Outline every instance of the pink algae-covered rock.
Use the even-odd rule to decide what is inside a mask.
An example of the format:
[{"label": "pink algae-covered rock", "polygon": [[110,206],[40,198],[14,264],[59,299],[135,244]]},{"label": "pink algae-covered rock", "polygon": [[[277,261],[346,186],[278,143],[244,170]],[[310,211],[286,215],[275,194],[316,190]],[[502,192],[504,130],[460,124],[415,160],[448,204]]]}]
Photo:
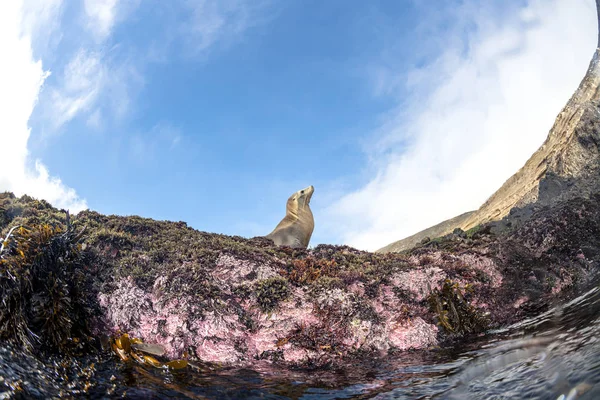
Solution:
[{"label": "pink algae-covered rock", "polygon": [[98,299],[100,306],[103,307],[106,313],[106,320],[110,322],[109,327],[115,330],[120,329],[128,330],[137,325],[141,316],[153,314],[152,302],[150,298],[150,294],[145,292],[137,286],[131,277],[129,277],[120,281],[116,289],[109,294],[103,293],[99,294]]},{"label": "pink algae-covered rock", "polygon": [[[424,348],[437,344],[437,327],[433,324],[424,322],[421,318],[399,321],[397,308],[403,305],[397,300],[389,287],[382,290],[380,295],[373,302],[373,307],[383,321],[383,326],[375,329],[376,324],[357,315],[354,310],[356,303],[360,301],[354,293],[338,288],[317,294],[313,301],[306,301],[306,293],[300,287],[292,290],[289,298],[280,304],[276,312],[263,312],[251,306],[246,306],[253,314],[255,325],[251,331],[241,323],[237,315],[226,311],[220,314],[213,311],[204,313],[201,317],[194,318],[194,298],[187,296],[163,303],[155,294],[143,292],[129,277],[120,280],[111,296],[101,294],[100,304],[106,310],[106,316],[113,331],[126,332],[149,343],[160,343],[166,348],[168,357],[179,357],[192,347],[194,355],[203,361],[239,365],[245,365],[270,353],[278,353],[281,359],[288,362],[301,363],[330,349],[331,344],[313,348],[302,348],[285,340],[301,327],[321,329],[324,325],[323,319],[315,310],[315,306],[325,309],[333,309],[340,313],[338,324],[343,324],[346,316],[352,316],[346,334],[339,338],[338,350],[350,351],[365,347],[386,353],[392,346],[400,349]],[[164,285],[164,277],[158,277],[154,287]]]},{"label": "pink algae-covered rock", "polygon": [[401,350],[406,350],[412,348],[420,349],[421,348],[426,348],[437,345],[437,334],[438,330],[437,326],[429,324],[419,317],[413,319],[392,324],[389,333],[389,340],[394,346]]},{"label": "pink algae-covered rock", "polygon": [[394,285],[411,293],[417,301],[423,300],[430,292],[432,288],[440,288],[447,275],[441,268],[433,266],[434,267],[427,267],[411,269],[407,271],[398,272],[391,277],[392,281]]},{"label": "pink algae-covered rock", "polygon": [[459,256],[460,260],[466,265],[470,267],[475,273],[480,273],[485,276],[490,288],[499,288],[502,284],[502,276],[499,271],[497,264],[492,258],[472,253],[466,253]]},{"label": "pink algae-covered rock", "polygon": [[[113,217],[101,217],[101,224],[115,230],[116,238],[121,230],[135,239],[135,247],[105,259],[101,271],[108,271],[97,297],[102,312],[96,324],[103,331],[128,333],[145,341],[164,345],[170,357],[181,357],[184,352],[199,360],[241,366],[270,362],[312,367],[350,360],[368,354],[380,356],[410,349],[427,349],[443,344],[444,338],[483,328],[485,321],[490,328],[512,323],[527,316],[528,310],[540,310],[586,282],[600,260],[600,227],[600,207],[597,202],[581,200],[557,209],[540,210],[531,220],[504,234],[494,234],[488,229],[470,238],[454,235],[424,244],[404,254],[378,254],[359,251],[349,247],[321,245],[311,250],[280,248],[263,239],[246,239],[198,232],[179,224]],[[453,312],[443,310],[451,301],[461,315],[453,333],[445,329]],[[96,244],[101,250],[114,245],[113,241]]]},{"label": "pink algae-covered rock", "polygon": [[551,292],[553,294],[557,294],[561,293],[564,289],[573,286],[573,279],[572,274],[567,271],[560,269],[560,273],[558,278],[552,283]]},{"label": "pink algae-covered rock", "polygon": [[[130,276],[115,282],[113,292],[99,294],[99,303],[104,310],[107,324],[113,332],[126,332],[147,342],[163,344],[169,357],[179,357],[187,350],[203,361],[239,365],[245,365],[262,358],[275,358],[286,362],[299,363],[335,351],[335,357],[363,348],[384,353],[391,349],[425,348],[437,344],[436,334],[437,328],[433,322],[427,323],[421,318],[411,319],[404,316],[408,306],[395,295],[391,286],[381,285],[376,296],[369,299],[364,296],[364,282],[354,282],[347,287],[337,287],[321,290],[290,286],[288,296],[279,303],[276,310],[261,310],[257,296],[254,292],[231,302],[238,304],[234,307],[218,297],[196,298],[187,289],[177,297],[164,296],[169,292],[171,282],[166,275],[160,275],[146,291],[139,287]],[[219,255],[213,270],[205,278],[221,290],[220,295],[230,296],[238,288],[280,276],[273,267],[239,259],[229,255]],[[310,335],[320,330],[327,330],[328,338],[321,343],[311,343]],[[221,305],[207,310],[207,305]]]},{"label": "pink algae-covered rock", "polygon": [[226,285],[229,284],[249,283],[259,280],[271,278],[278,275],[277,270],[273,267],[269,265],[257,264],[247,260],[241,260],[230,255],[220,254],[216,262],[216,266],[211,272],[212,277],[216,281]]}]

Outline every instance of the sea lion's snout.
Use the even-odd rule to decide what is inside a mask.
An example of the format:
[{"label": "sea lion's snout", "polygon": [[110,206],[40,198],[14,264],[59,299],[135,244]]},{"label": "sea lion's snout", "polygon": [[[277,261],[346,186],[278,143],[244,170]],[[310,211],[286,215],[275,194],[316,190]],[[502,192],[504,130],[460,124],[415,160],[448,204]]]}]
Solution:
[{"label": "sea lion's snout", "polygon": [[308,195],[308,196],[312,195],[314,191],[314,187],[312,185],[304,189],[300,190],[300,194],[303,195]]},{"label": "sea lion's snout", "polygon": [[314,192],[314,188],[312,185],[308,187],[299,191],[299,198],[300,198],[304,199],[303,204],[308,205]]}]

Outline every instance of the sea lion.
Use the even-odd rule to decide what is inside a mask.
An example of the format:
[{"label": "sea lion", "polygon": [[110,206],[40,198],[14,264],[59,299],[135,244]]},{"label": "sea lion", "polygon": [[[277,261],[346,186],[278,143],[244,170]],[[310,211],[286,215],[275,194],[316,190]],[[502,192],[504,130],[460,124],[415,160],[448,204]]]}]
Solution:
[{"label": "sea lion", "polygon": [[291,195],[287,201],[286,208],[286,215],[271,233],[265,237],[274,241],[277,246],[287,246],[295,248],[307,248],[314,228],[314,221],[312,212],[309,205],[314,189],[312,185]]}]

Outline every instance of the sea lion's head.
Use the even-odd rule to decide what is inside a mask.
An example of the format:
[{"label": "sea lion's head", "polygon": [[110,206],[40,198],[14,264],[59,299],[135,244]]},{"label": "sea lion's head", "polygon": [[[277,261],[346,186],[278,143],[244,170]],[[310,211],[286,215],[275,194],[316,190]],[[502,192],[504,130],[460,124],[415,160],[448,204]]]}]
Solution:
[{"label": "sea lion's head", "polygon": [[310,210],[309,206],[311,198],[314,192],[314,188],[312,185],[304,189],[298,191],[291,195],[287,202],[286,209],[287,209],[287,213],[292,215],[297,216],[305,212]]}]

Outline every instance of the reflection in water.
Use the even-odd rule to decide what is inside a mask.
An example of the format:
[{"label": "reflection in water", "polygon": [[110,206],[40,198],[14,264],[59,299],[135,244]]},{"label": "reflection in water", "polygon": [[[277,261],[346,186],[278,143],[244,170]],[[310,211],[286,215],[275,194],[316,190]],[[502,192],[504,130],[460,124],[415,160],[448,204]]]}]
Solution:
[{"label": "reflection in water", "polygon": [[492,396],[499,398],[561,398],[565,399],[584,398],[595,399],[600,397],[600,344],[598,340],[600,332],[600,288],[596,287],[583,295],[564,305],[532,319],[524,321],[491,335],[479,349],[465,354],[464,357],[468,360],[454,376],[456,386],[447,395],[451,398],[464,398],[465,394],[472,398],[488,398]]},{"label": "reflection in water", "polygon": [[342,370],[308,372],[279,369],[266,365],[257,370],[239,369],[214,370],[207,366],[195,365],[181,371],[170,371],[122,363],[109,354],[80,360],[63,367],[60,360],[49,359],[44,363],[6,347],[0,347],[0,398],[65,396],[74,397],[84,393],[91,397],[122,396],[129,398],[252,399],[358,399],[367,398],[388,399],[441,398],[509,399],[520,398],[551,399],[600,399],[600,288],[596,287],[573,301],[536,317],[478,338],[458,347],[431,352],[405,352],[383,360],[374,360]]}]

